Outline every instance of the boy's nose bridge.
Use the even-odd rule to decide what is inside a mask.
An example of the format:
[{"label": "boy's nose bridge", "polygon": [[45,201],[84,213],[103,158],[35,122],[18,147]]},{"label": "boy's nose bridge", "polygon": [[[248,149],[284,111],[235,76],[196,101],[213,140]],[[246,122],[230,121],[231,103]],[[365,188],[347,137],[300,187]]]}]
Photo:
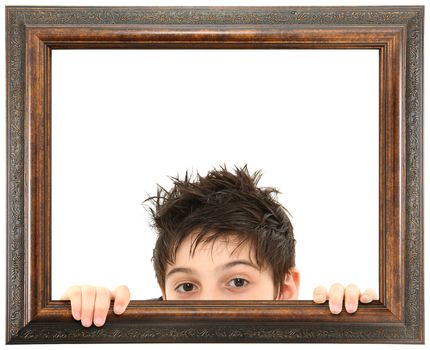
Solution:
[{"label": "boy's nose bridge", "polygon": [[204,300],[218,300],[223,299],[222,296],[222,294],[217,288],[213,287],[207,287],[203,289],[200,295],[201,298],[199,299]]}]

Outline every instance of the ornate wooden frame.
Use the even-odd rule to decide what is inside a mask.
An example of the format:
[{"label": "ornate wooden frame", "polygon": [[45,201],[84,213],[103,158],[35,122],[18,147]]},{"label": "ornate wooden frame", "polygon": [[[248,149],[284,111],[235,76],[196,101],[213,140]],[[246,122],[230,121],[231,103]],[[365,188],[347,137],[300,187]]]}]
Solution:
[{"label": "ornate wooden frame", "polygon": [[[7,176],[7,343],[182,342],[313,342],[424,343],[423,248],[423,6],[401,7],[62,7],[7,7],[7,145],[8,153]],[[101,328],[84,328],[71,317],[68,302],[51,301],[50,162],[50,107],[51,91],[50,68],[51,49],[110,48],[120,49],[203,48],[207,49],[230,48],[250,49],[331,48],[378,49],[380,54],[380,210],[380,299],[368,305],[362,305],[356,314],[331,315],[326,305],[315,305],[311,301],[249,302],[217,302],[133,301],[124,315],[119,317],[109,313],[107,324]]]}]

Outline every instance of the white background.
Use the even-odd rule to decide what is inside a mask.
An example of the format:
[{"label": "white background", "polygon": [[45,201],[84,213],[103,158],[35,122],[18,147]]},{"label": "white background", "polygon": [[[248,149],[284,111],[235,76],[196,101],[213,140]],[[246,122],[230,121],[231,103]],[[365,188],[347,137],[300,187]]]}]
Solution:
[{"label": "white background", "polygon": [[[278,6],[311,5],[327,6],[331,5],[335,6],[344,5],[398,5],[425,4],[425,1],[417,1],[409,3],[402,1],[356,1],[353,3],[347,3],[340,1],[309,1],[304,0],[299,3],[288,1],[272,1],[268,2],[258,1],[218,1],[216,5],[225,5],[230,6],[234,5],[263,6],[275,5]],[[138,1],[129,1],[121,3],[113,1],[93,1],[77,2],[72,3],[65,1],[8,1],[6,5],[80,5],[84,6],[97,5],[111,6],[118,5],[124,6],[157,5],[193,5],[197,6],[210,5],[215,5],[214,3],[201,1],[174,1],[159,3],[160,2]],[[325,344],[265,344],[264,347],[272,348],[284,346],[310,349],[314,347],[321,348],[325,347],[330,349],[334,347],[349,348],[360,346],[360,349],[362,345],[345,345],[341,344],[337,345]],[[179,348],[202,347],[221,346],[218,344],[148,344],[143,346],[151,348],[169,347],[177,349]],[[260,348],[263,344],[223,344],[222,346],[226,348],[248,347]],[[121,345],[99,345],[80,345],[81,348],[107,347],[119,349]],[[391,345],[368,345],[367,348],[382,348],[386,349],[394,347]],[[5,282],[5,267],[0,269],[0,279]],[[5,333],[4,324],[0,322],[0,332],[3,338]],[[32,349],[45,349],[47,345],[34,345]],[[49,348],[64,348],[68,345],[53,345]],[[0,294],[5,301],[4,286],[0,290]],[[408,345],[394,345],[398,348],[406,348],[411,347]],[[4,315],[4,303],[0,303],[0,310]],[[5,239],[0,243],[5,253]],[[0,207],[0,213],[5,213],[5,207]],[[428,45],[425,45],[426,57],[428,56]],[[0,20],[4,22],[4,12],[0,16]],[[5,55],[0,55],[3,64],[5,64],[4,59]],[[5,146],[6,141],[4,138],[4,142],[0,142],[1,147]],[[4,156],[7,154],[4,148],[4,152],[0,153]],[[126,345],[129,347],[143,345]],[[428,239],[425,243],[428,249]],[[426,25],[426,31],[428,31],[428,25]],[[5,137],[5,134],[1,134],[1,137]],[[4,30],[4,23],[1,30]],[[0,11],[5,11],[2,7]],[[2,90],[5,85],[1,85]],[[428,88],[425,92],[427,96]],[[3,201],[1,205],[6,204]],[[7,162],[4,160],[3,165]],[[266,169],[265,173],[269,174]],[[4,345],[4,337],[2,342]]]},{"label": "white background", "polygon": [[167,175],[183,177],[186,169],[204,174],[214,166],[225,163],[229,166],[247,164],[251,173],[261,168],[264,174],[260,186],[276,186],[281,190],[280,201],[291,213],[297,242],[296,265],[302,277],[299,299],[312,299],[312,289],[321,284],[328,286],[335,282],[354,283],[363,288],[378,289],[378,208],[379,56],[376,50],[111,50],[53,50],[52,62],[52,173],[53,299],[59,298],[70,285],[91,284],[110,286],[129,285],[133,299],[148,299],[161,296],[150,260],[156,234],[149,225],[149,217],[141,205],[148,193],[155,194],[156,182],[167,188],[172,187]]}]

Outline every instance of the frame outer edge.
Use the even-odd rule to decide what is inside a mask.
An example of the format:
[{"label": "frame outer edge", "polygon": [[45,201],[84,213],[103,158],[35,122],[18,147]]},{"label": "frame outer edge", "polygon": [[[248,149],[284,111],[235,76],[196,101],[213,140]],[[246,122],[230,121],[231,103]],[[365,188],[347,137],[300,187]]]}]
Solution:
[{"label": "frame outer edge", "polygon": [[[138,341],[160,342],[185,340],[195,336],[198,341],[231,336],[230,341],[246,341],[250,339],[264,341],[297,341],[297,335],[304,342],[344,342],[401,342],[424,343],[424,306],[423,275],[423,127],[423,34],[424,6],[408,7],[284,7],[268,7],[236,8],[230,12],[224,7],[162,7],[149,7],[143,12],[142,8],[70,7],[36,7],[6,6],[6,28],[7,96],[6,107],[8,132],[7,137],[7,276],[6,343],[50,343],[107,341],[124,342],[123,335]],[[408,168],[406,176],[406,229],[409,234],[406,240],[406,270],[408,274],[406,286],[406,330],[388,331],[374,329],[370,340],[365,334],[372,328],[366,327],[350,327],[343,336],[348,336],[344,340],[327,326],[319,330],[302,330],[271,328],[245,328],[230,329],[224,326],[208,326],[201,329],[174,326],[164,331],[157,327],[149,327],[145,330],[107,327],[91,331],[84,337],[81,328],[59,329],[54,326],[48,328],[38,327],[31,323],[24,328],[24,263],[25,250],[23,233],[24,221],[23,209],[24,183],[24,137],[25,37],[24,29],[26,24],[100,24],[169,23],[262,23],[367,24],[407,24],[406,125],[406,159]]]},{"label": "frame outer edge", "polygon": [[424,23],[424,6],[416,11],[416,15],[409,21],[407,33],[406,94],[406,199],[406,232],[408,236],[406,240],[406,298],[406,324],[408,328],[408,336],[414,339],[419,343],[424,344],[424,264],[423,199],[423,98],[423,67]]},{"label": "frame outer edge", "polygon": [[7,48],[6,52],[7,72],[7,107],[6,115],[8,131],[7,138],[7,148],[8,152],[7,165],[7,274],[6,312],[7,316],[6,329],[6,343],[10,343],[24,325],[24,279],[24,259],[25,253],[23,228],[24,224],[24,130],[24,101],[25,79],[25,47],[24,14],[14,8],[6,7],[6,28]]}]

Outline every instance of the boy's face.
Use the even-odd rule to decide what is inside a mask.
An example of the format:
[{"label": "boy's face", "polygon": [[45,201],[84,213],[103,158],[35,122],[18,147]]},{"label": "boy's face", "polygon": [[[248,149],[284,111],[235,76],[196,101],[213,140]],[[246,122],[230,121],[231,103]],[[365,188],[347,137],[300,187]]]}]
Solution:
[{"label": "boy's face", "polygon": [[232,236],[228,239],[219,239],[207,244],[201,242],[197,247],[193,256],[189,254],[193,236],[189,235],[180,246],[177,252],[175,264],[167,266],[164,295],[163,300],[276,300],[277,291],[274,285],[272,273],[268,268],[260,268],[256,263],[255,258],[251,252],[250,242],[245,242],[238,247],[238,240]]}]

